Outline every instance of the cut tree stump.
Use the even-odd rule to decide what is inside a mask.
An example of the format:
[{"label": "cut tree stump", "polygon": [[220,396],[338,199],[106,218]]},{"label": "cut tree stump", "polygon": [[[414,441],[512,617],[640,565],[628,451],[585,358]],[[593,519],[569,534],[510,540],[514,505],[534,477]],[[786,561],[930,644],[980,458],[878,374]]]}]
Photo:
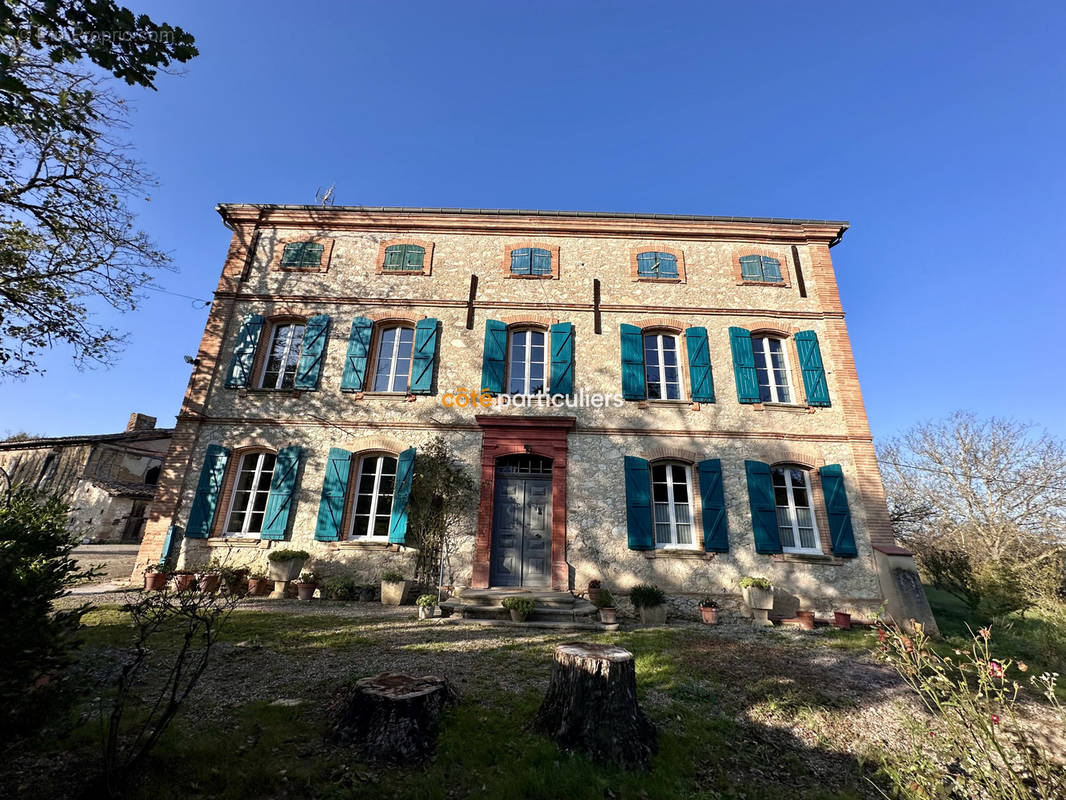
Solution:
[{"label": "cut tree stump", "polygon": [[638,706],[636,692],[635,663],[631,653],[620,647],[577,642],[559,644],[554,650],[554,664],[548,689],[531,727],[546,734],[563,748],[581,750],[598,762],[612,764],[628,769],[647,769],[657,749],[657,731]]},{"label": "cut tree stump", "polygon": [[446,680],[435,676],[416,677],[396,672],[385,672],[378,675],[360,679],[340,693],[330,706],[334,730],[343,741],[355,745],[366,757],[379,761],[395,763],[423,762],[431,753],[436,739],[438,715],[443,708],[456,700],[456,692]]}]

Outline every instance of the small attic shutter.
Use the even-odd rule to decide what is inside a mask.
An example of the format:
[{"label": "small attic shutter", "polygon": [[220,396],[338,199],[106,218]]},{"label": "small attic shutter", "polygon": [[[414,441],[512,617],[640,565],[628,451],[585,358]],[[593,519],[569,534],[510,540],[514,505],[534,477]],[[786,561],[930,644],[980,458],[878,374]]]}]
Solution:
[{"label": "small attic shutter", "polygon": [[341,391],[363,391],[369,358],[373,325],[372,321],[365,317],[356,317],[353,321],[350,334],[341,384]]},{"label": "small attic shutter", "polygon": [[286,534],[299,465],[301,449],[299,446],[290,446],[280,450],[277,455],[264,515],[264,521],[261,535],[261,539],[283,540]]},{"label": "small attic shutter", "polygon": [[431,394],[434,382],[436,357],[439,338],[438,327],[438,320],[434,318],[426,318],[416,323],[410,390],[411,394]]},{"label": "small attic shutter", "polygon": [[620,324],[622,389],[624,399],[631,400],[646,400],[646,389],[644,375],[643,346],[643,339],[641,329],[633,325]]},{"label": "small attic shutter", "polygon": [[317,387],[324,359],[330,321],[329,315],[317,315],[309,318],[306,323],[304,337],[294,382],[294,388],[304,390],[313,390]]},{"label": "small attic shutter", "polygon": [[765,554],[782,552],[778,528],[771,471],[768,464],[755,461],[745,461],[750,506],[756,552]]},{"label": "small attic shutter", "polygon": [[507,327],[505,323],[495,320],[486,320],[483,356],[482,383],[481,390],[498,394],[504,391],[507,342]]},{"label": "small attic shutter", "polygon": [[567,322],[553,324],[550,329],[551,365],[549,389],[552,394],[570,395],[573,390],[574,328],[573,324]]},{"label": "small attic shutter", "polygon": [[685,337],[688,356],[691,397],[692,401],[712,403],[715,401],[713,379],[709,353],[707,330],[703,327],[692,327],[685,330]]},{"label": "small attic shutter", "polygon": [[759,403],[760,396],[753,349],[750,332],[745,329],[732,326],[729,330],[738,400],[742,403]]},{"label": "small attic shutter", "polygon": [[215,515],[217,503],[220,496],[229,456],[229,450],[216,444],[211,444],[207,448],[203,466],[200,474],[185,533],[188,538],[208,538]]},{"label": "small attic shutter", "polygon": [[251,379],[254,361],[260,337],[265,321],[263,316],[258,314],[250,314],[245,317],[238,335],[225,383],[226,388],[243,388],[248,386]]},{"label": "small attic shutter", "polygon": [[536,248],[531,249],[531,265],[530,274],[535,275],[552,275],[551,260],[551,253],[547,250]]},{"label": "small attic shutter", "polygon": [[651,484],[649,462],[645,459],[626,455],[624,459],[627,518],[628,548],[635,550],[654,550],[650,488]]}]

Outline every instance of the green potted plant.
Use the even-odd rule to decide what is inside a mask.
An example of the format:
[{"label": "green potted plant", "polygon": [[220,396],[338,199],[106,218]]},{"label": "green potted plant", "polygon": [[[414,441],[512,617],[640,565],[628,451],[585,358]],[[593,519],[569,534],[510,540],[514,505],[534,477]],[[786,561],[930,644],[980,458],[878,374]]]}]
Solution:
[{"label": "green potted plant", "polygon": [[269,593],[271,588],[272,582],[269,578],[267,573],[261,570],[256,570],[248,573],[247,578],[248,590],[248,594],[253,597],[260,597]]},{"label": "green potted plant", "polygon": [[642,625],[663,625],[666,621],[666,614],[665,595],[660,588],[652,584],[638,584],[630,590],[630,600],[638,611]]},{"label": "green potted plant", "polygon": [[274,581],[274,590],[270,597],[283,598],[286,586],[289,582],[295,580],[300,574],[310,555],[307,551],[290,549],[278,549],[269,551],[268,559],[270,579]]},{"label": "green potted plant", "polygon": [[514,596],[510,596],[505,598],[502,602],[502,606],[509,611],[512,621],[517,622],[525,622],[528,617],[532,614],[535,608],[535,603],[532,599]]},{"label": "green potted plant", "polygon": [[437,599],[435,595],[426,593],[419,596],[416,601],[416,605],[418,608],[418,618],[422,620],[433,617],[435,608],[437,603]]},{"label": "green potted plant", "polygon": [[247,594],[249,589],[248,580],[251,570],[247,567],[220,567],[220,574],[221,584],[226,594],[232,595],[243,596]]},{"label": "green potted plant", "polygon": [[329,600],[345,601],[358,600],[360,591],[360,587],[353,577],[346,575],[334,575],[324,580],[322,584],[322,598]]},{"label": "green potted plant", "polygon": [[298,599],[302,601],[308,601],[312,600],[313,596],[319,585],[319,579],[316,573],[312,571],[304,571],[296,580],[296,587],[298,595]]},{"label": "green potted plant", "polygon": [[767,626],[772,625],[769,619],[769,612],[773,607],[774,596],[772,583],[766,578],[762,577],[745,576],[740,579],[739,584],[741,588],[744,601],[751,611],[756,624]]},{"label": "green potted plant", "polygon": [[387,571],[382,573],[380,582],[381,600],[382,605],[398,606],[402,604],[406,593],[408,583],[403,574],[395,571]]},{"label": "green potted plant", "polygon": [[170,569],[164,564],[150,564],[144,569],[145,589],[152,591],[163,591],[166,587]]},{"label": "green potted plant", "polygon": [[602,623],[612,625],[617,623],[616,609],[614,599],[609,589],[599,588],[593,603],[599,610],[600,619]]},{"label": "green potted plant", "polygon": [[589,581],[587,590],[589,602],[596,606],[597,603],[596,598],[600,590],[602,585],[600,580],[594,579]]},{"label": "green potted plant", "polygon": [[705,624],[717,624],[718,620],[718,603],[713,597],[704,597],[699,604],[702,622]]}]

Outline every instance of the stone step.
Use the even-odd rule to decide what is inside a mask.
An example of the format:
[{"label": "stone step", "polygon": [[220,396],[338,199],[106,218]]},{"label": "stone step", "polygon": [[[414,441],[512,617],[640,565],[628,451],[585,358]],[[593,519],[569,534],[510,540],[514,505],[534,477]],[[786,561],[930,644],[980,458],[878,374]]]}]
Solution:
[{"label": "stone step", "polygon": [[[566,620],[575,621],[585,618],[593,618],[599,612],[596,607],[582,599],[568,605],[549,605],[537,604],[531,618],[542,620]],[[440,605],[465,618],[476,619],[497,619],[506,620],[510,618],[510,611],[501,604],[469,604],[464,602],[465,598],[451,598]]]},{"label": "stone step", "polygon": [[541,620],[533,618],[521,623],[517,623],[507,619],[464,618],[462,623],[484,626],[495,626],[502,627],[506,626],[556,630],[580,630],[602,632],[618,631],[618,624],[605,625],[598,622],[584,621],[559,621]]},{"label": "stone step", "polygon": [[499,606],[506,597],[519,597],[532,600],[540,606],[555,607],[566,607],[574,605],[576,599],[572,593],[547,590],[529,590],[518,588],[514,589],[489,589],[477,590],[467,589],[455,598],[465,605]]}]

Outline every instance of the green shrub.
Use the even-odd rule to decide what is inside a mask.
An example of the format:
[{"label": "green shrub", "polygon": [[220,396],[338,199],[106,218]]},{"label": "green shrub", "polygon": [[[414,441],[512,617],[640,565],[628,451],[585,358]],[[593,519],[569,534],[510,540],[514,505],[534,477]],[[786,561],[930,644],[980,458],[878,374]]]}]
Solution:
[{"label": "green shrub", "polygon": [[406,580],[403,574],[395,571],[386,571],[381,574],[381,581],[387,583],[398,583]]},{"label": "green shrub", "polygon": [[353,577],[345,575],[337,575],[326,579],[321,588],[321,592],[324,599],[330,600],[347,601],[359,599],[361,587]]},{"label": "green shrub", "polygon": [[523,616],[527,616],[533,612],[536,604],[533,600],[521,597],[510,596],[505,598],[502,602],[502,606],[506,609],[517,612]]},{"label": "green shrub", "polygon": [[631,589],[630,594],[630,600],[636,608],[649,608],[661,605],[665,602],[665,596],[662,590],[654,584],[639,584]]},{"label": "green shrub", "polygon": [[716,609],[719,607],[716,599],[712,597],[708,596],[701,599],[699,603],[699,607],[704,608],[711,608]]},{"label": "green shrub", "polygon": [[313,571],[303,571],[300,575],[296,582],[297,584],[312,585],[317,586],[321,580],[317,573]]},{"label": "green shrub", "polygon": [[0,495],[0,654],[0,742],[17,732],[28,730],[47,717],[49,707],[60,700],[68,686],[64,669],[72,659],[86,606],[57,612],[53,610],[53,602],[66,594],[71,585],[95,576],[95,570],[81,570],[71,553],[78,541],[67,529],[68,508],[58,496],[45,494],[26,487],[12,489],[6,501]]},{"label": "green shrub", "polygon": [[615,602],[611,592],[607,589],[600,589],[592,603],[598,608],[614,608]]},{"label": "green shrub", "polygon": [[436,605],[437,599],[435,595],[429,594],[423,594],[418,597],[415,604],[420,607],[432,607]]},{"label": "green shrub", "polygon": [[762,577],[745,576],[740,579],[739,584],[740,588],[754,588],[766,590],[772,590],[773,586],[769,579]]},{"label": "green shrub", "polygon": [[271,550],[268,556],[269,562],[277,563],[298,560],[306,561],[310,558],[310,554],[306,551],[302,550],[284,549]]}]

